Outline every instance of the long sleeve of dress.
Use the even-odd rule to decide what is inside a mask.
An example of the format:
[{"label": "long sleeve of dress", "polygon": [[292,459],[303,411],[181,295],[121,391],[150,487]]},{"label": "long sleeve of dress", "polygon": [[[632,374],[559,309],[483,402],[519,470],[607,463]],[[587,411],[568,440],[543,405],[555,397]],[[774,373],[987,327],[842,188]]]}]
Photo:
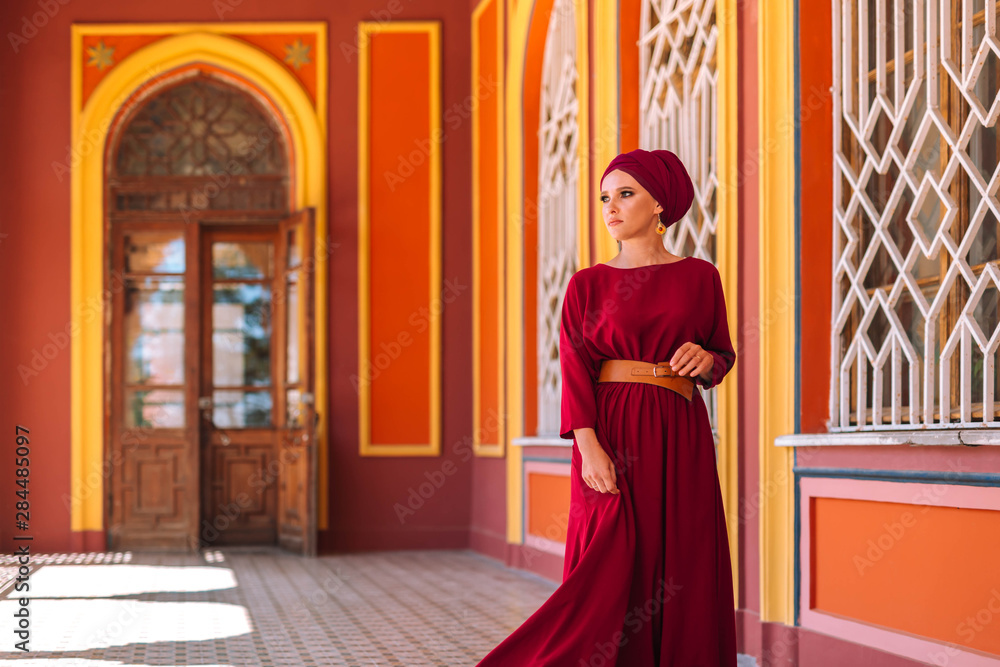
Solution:
[{"label": "long sleeve of dress", "polygon": [[562,388],[561,401],[561,421],[560,438],[574,439],[574,430],[580,428],[596,428],[597,419],[596,396],[596,385],[600,369],[600,361],[591,354],[584,338],[584,324],[585,298],[580,293],[580,285],[574,273],[568,284],[561,312],[559,350]]},{"label": "long sleeve of dress", "polygon": [[720,383],[735,363],[736,355],[730,337],[725,299],[720,276],[717,269],[712,270],[714,298],[714,320],[712,329],[708,338],[702,347],[712,355],[714,359],[710,381],[698,376],[697,381],[699,385],[706,389],[710,389]]}]

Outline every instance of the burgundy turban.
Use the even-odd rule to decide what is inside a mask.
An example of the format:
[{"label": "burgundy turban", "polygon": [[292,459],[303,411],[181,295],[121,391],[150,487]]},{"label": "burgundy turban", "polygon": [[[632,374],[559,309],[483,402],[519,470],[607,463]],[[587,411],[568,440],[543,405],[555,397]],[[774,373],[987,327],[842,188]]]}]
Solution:
[{"label": "burgundy turban", "polygon": [[663,209],[661,219],[664,225],[668,226],[679,220],[691,206],[694,194],[693,184],[686,169],[678,157],[672,151],[661,149],[650,151],[636,149],[619,155],[611,160],[602,177],[601,184],[602,190],[604,180],[611,171],[619,170],[629,174],[650,194]]}]

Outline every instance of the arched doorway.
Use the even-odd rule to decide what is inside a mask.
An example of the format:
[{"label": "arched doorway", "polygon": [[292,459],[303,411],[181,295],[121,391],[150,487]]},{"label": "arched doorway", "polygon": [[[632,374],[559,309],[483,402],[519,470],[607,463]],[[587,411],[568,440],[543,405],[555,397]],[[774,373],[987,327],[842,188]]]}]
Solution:
[{"label": "arched doorway", "polygon": [[112,295],[105,331],[107,437],[111,486],[107,516],[110,548],[186,548],[230,544],[277,544],[309,554],[315,550],[314,341],[312,247],[313,211],[290,212],[291,158],[284,126],[263,96],[216,70],[193,68],[160,81],[121,117],[108,144],[105,199],[106,285]]}]

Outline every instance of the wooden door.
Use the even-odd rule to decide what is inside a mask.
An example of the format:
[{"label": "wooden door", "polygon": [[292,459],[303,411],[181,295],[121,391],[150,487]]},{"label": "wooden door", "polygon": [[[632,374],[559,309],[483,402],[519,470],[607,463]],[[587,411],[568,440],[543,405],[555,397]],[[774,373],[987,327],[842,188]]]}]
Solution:
[{"label": "wooden door", "polygon": [[180,223],[146,222],[116,225],[111,236],[110,270],[106,278],[105,293],[111,295],[111,320],[105,325],[109,351],[109,386],[107,463],[110,476],[108,515],[108,547],[113,550],[137,548],[167,548],[191,550],[197,547],[198,501],[197,415],[194,398],[198,387],[199,361],[197,345],[198,289],[198,241],[197,227]]},{"label": "wooden door", "polygon": [[276,540],[277,492],[275,393],[277,370],[274,305],[278,273],[276,269],[277,226],[207,228],[202,239],[202,352],[203,368],[200,397],[202,478],[200,539],[202,546],[244,544],[274,544]]},{"label": "wooden door", "polygon": [[238,544],[277,544],[296,553],[316,554],[316,425],[319,418],[315,405],[313,210],[308,208],[278,223],[226,224],[129,223],[114,226],[108,290],[113,300],[108,336],[111,363],[108,430],[111,490],[108,508],[109,547],[186,549]]},{"label": "wooden door", "polygon": [[280,297],[275,299],[276,310],[283,325],[276,333],[276,342],[282,351],[279,356],[277,404],[279,482],[278,491],[278,544],[286,549],[307,555],[316,555],[316,426],[320,417],[315,404],[315,344],[313,307],[315,270],[314,247],[314,210],[310,208],[296,213],[280,223],[278,248],[280,285],[276,288]]}]

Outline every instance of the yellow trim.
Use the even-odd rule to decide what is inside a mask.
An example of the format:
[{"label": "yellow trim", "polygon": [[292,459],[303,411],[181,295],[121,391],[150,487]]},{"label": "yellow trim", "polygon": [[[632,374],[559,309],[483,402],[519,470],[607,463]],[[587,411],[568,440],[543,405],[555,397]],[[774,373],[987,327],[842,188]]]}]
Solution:
[{"label": "yellow trim", "polygon": [[[102,530],[104,493],[102,472],[104,444],[103,325],[104,181],[104,146],[107,132],[122,103],[142,85],[161,74],[191,63],[202,62],[226,69],[253,82],[268,95],[288,124],[294,146],[295,208],[316,208],[316,401],[318,406],[327,406],[327,256],[318,250],[326,247],[326,78],[326,23],[271,23],[88,24],[71,26],[72,70],[71,76],[72,144],[82,155],[71,176],[71,284],[72,324],[79,333],[72,338],[71,383],[71,531]],[[284,65],[254,46],[220,34],[237,32],[316,32],[317,102],[315,109],[305,90]],[[82,41],[85,36],[112,34],[174,34],[139,49],[117,65],[95,88],[85,107],[77,114],[82,97]],[[327,419],[319,424],[318,528],[327,529]]]},{"label": "yellow trim", "polygon": [[759,5],[758,50],[760,80],[759,111],[761,156],[760,173],[760,321],[768,323],[767,335],[760,338],[760,367],[768,370],[759,377],[760,415],[760,439],[759,446],[761,503],[760,520],[760,621],[793,624],[793,496],[791,448],[773,446],[776,437],[794,432],[794,310],[785,305],[795,289],[794,218],[794,122],[793,25],[792,0],[773,0]]},{"label": "yellow trim", "polygon": [[371,309],[369,283],[370,275],[369,254],[370,250],[369,167],[370,109],[369,90],[371,35],[381,33],[425,33],[429,36],[430,66],[430,164],[431,175],[429,259],[431,268],[429,304],[440,299],[441,272],[441,146],[435,138],[441,136],[441,108],[440,23],[436,21],[394,21],[389,23],[362,21],[358,23],[359,55],[358,137],[359,283],[359,453],[363,456],[437,456],[441,454],[441,316],[431,308],[430,375],[431,417],[429,442],[385,445],[371,444],[371,393],[364,366],[370,355],[370,331],[369,320]]},{"label": "yellow trim", "polygon": [[[524,207],[523,166],[523,83],[528,35],[533,2],[521,1],[513,8],[508,29],[508,54],[506,74],[505,120],[506,134],[506,247],[510,249],[506,254],[506,361],[505,365],[508,441],[524,435],[523,384],[523,289],[522,262]],[[507,543],[519,545],[522,541],[522,449],[508,445],[506,472],[507,496]]]},{"label": "yellow trim", "polygon": [[589,92],[590,88],[589,35],[589,2],[571,2],[574,9],[576,25],[576,64],[577,70],[576,93],[578,104],[577,118],[578,130],[578,201],[578,268],[589,267],[591,263],[590,222],[592,192],[586,187],[590,180],[590,135]]},{"label": "yellow trim", "polygon": [[[180,35],[193,32],[221,35],[244,34],[274,34],[279,35],[314,32],[321,41],[317,41],[317,68],[322,67],[324,76],[326,72],[326,62],[320,63],[319,56],[326,53],[326,23],[321,21],[313,22],[292,22],[195,22],[151,23],[75,24],[71,27],[72,33],[82,36],[127,35]],[[321,42],[323,50],[318,49]]]},{"label": "yellow trim", "polygon": [[[595,0],[594,64],[595,72],[594,126],[595,140],[593,148],[594,168],[591,192],[599,194],[601,177],[605,168],[620,151],[619,86],[619,10],[617,0]],[[591,223],[595,232],[597,262],[607,262],[617,254],[617,245],[604,225],[602,207],[594,205],[594,215]]]},{"label": "yellow trim", "polygon": [[[733,345],[738,347],[738,297],[739,293],[738,252],[738,196],[737,185],[739,177],[737,144],[739,116],[737,82],[737,0],[720,0],[716,7],[716,18],[719,37],[717,44],[717,129],[718,187],[717,192],[718,214],[716,237],[716,259],[726,299],[728,324]],[[738,592],[740,571],[739,551],[738,396],[740,360],[717,388],[719,449],[718,469],[727,523],[734,587]]]},{"label": "yellow trim", "polygon": [[[479,156],[480,152],[480,118],[478,90],[480,74],[479,39],[478,22],[488,6],[495,3],[497,16],[496,55],[498,66],[498,76],[496,96],[498,166],[497,175],[503,175],[503,91],[504,9],[502,0],[481,0],[474,10],[472,16],[472,76],[471,89],[473,94],[472,127],[473,237],[473,450],[475,455],[486,457],[503,457],[505,453],[505,435],[502,343],[497,344],[498,385],[497,445],[484,445],[479,437],[482,432],[481,413],[481,400],[482,364],[480,338],[482,333],[479,313],[483,306],[480,287],[481,283],[480,225],[481,205]],[[497,332],[499,342],[503,340],[503,262],[499,261],[497,268],[498,297],[494,306],[497,310],[498,320],[501,324]],[[497,251],[502,255],[504,246],[503,239],[504,230],[503,217],[504,204],[501,183],[497,199]]]}]

